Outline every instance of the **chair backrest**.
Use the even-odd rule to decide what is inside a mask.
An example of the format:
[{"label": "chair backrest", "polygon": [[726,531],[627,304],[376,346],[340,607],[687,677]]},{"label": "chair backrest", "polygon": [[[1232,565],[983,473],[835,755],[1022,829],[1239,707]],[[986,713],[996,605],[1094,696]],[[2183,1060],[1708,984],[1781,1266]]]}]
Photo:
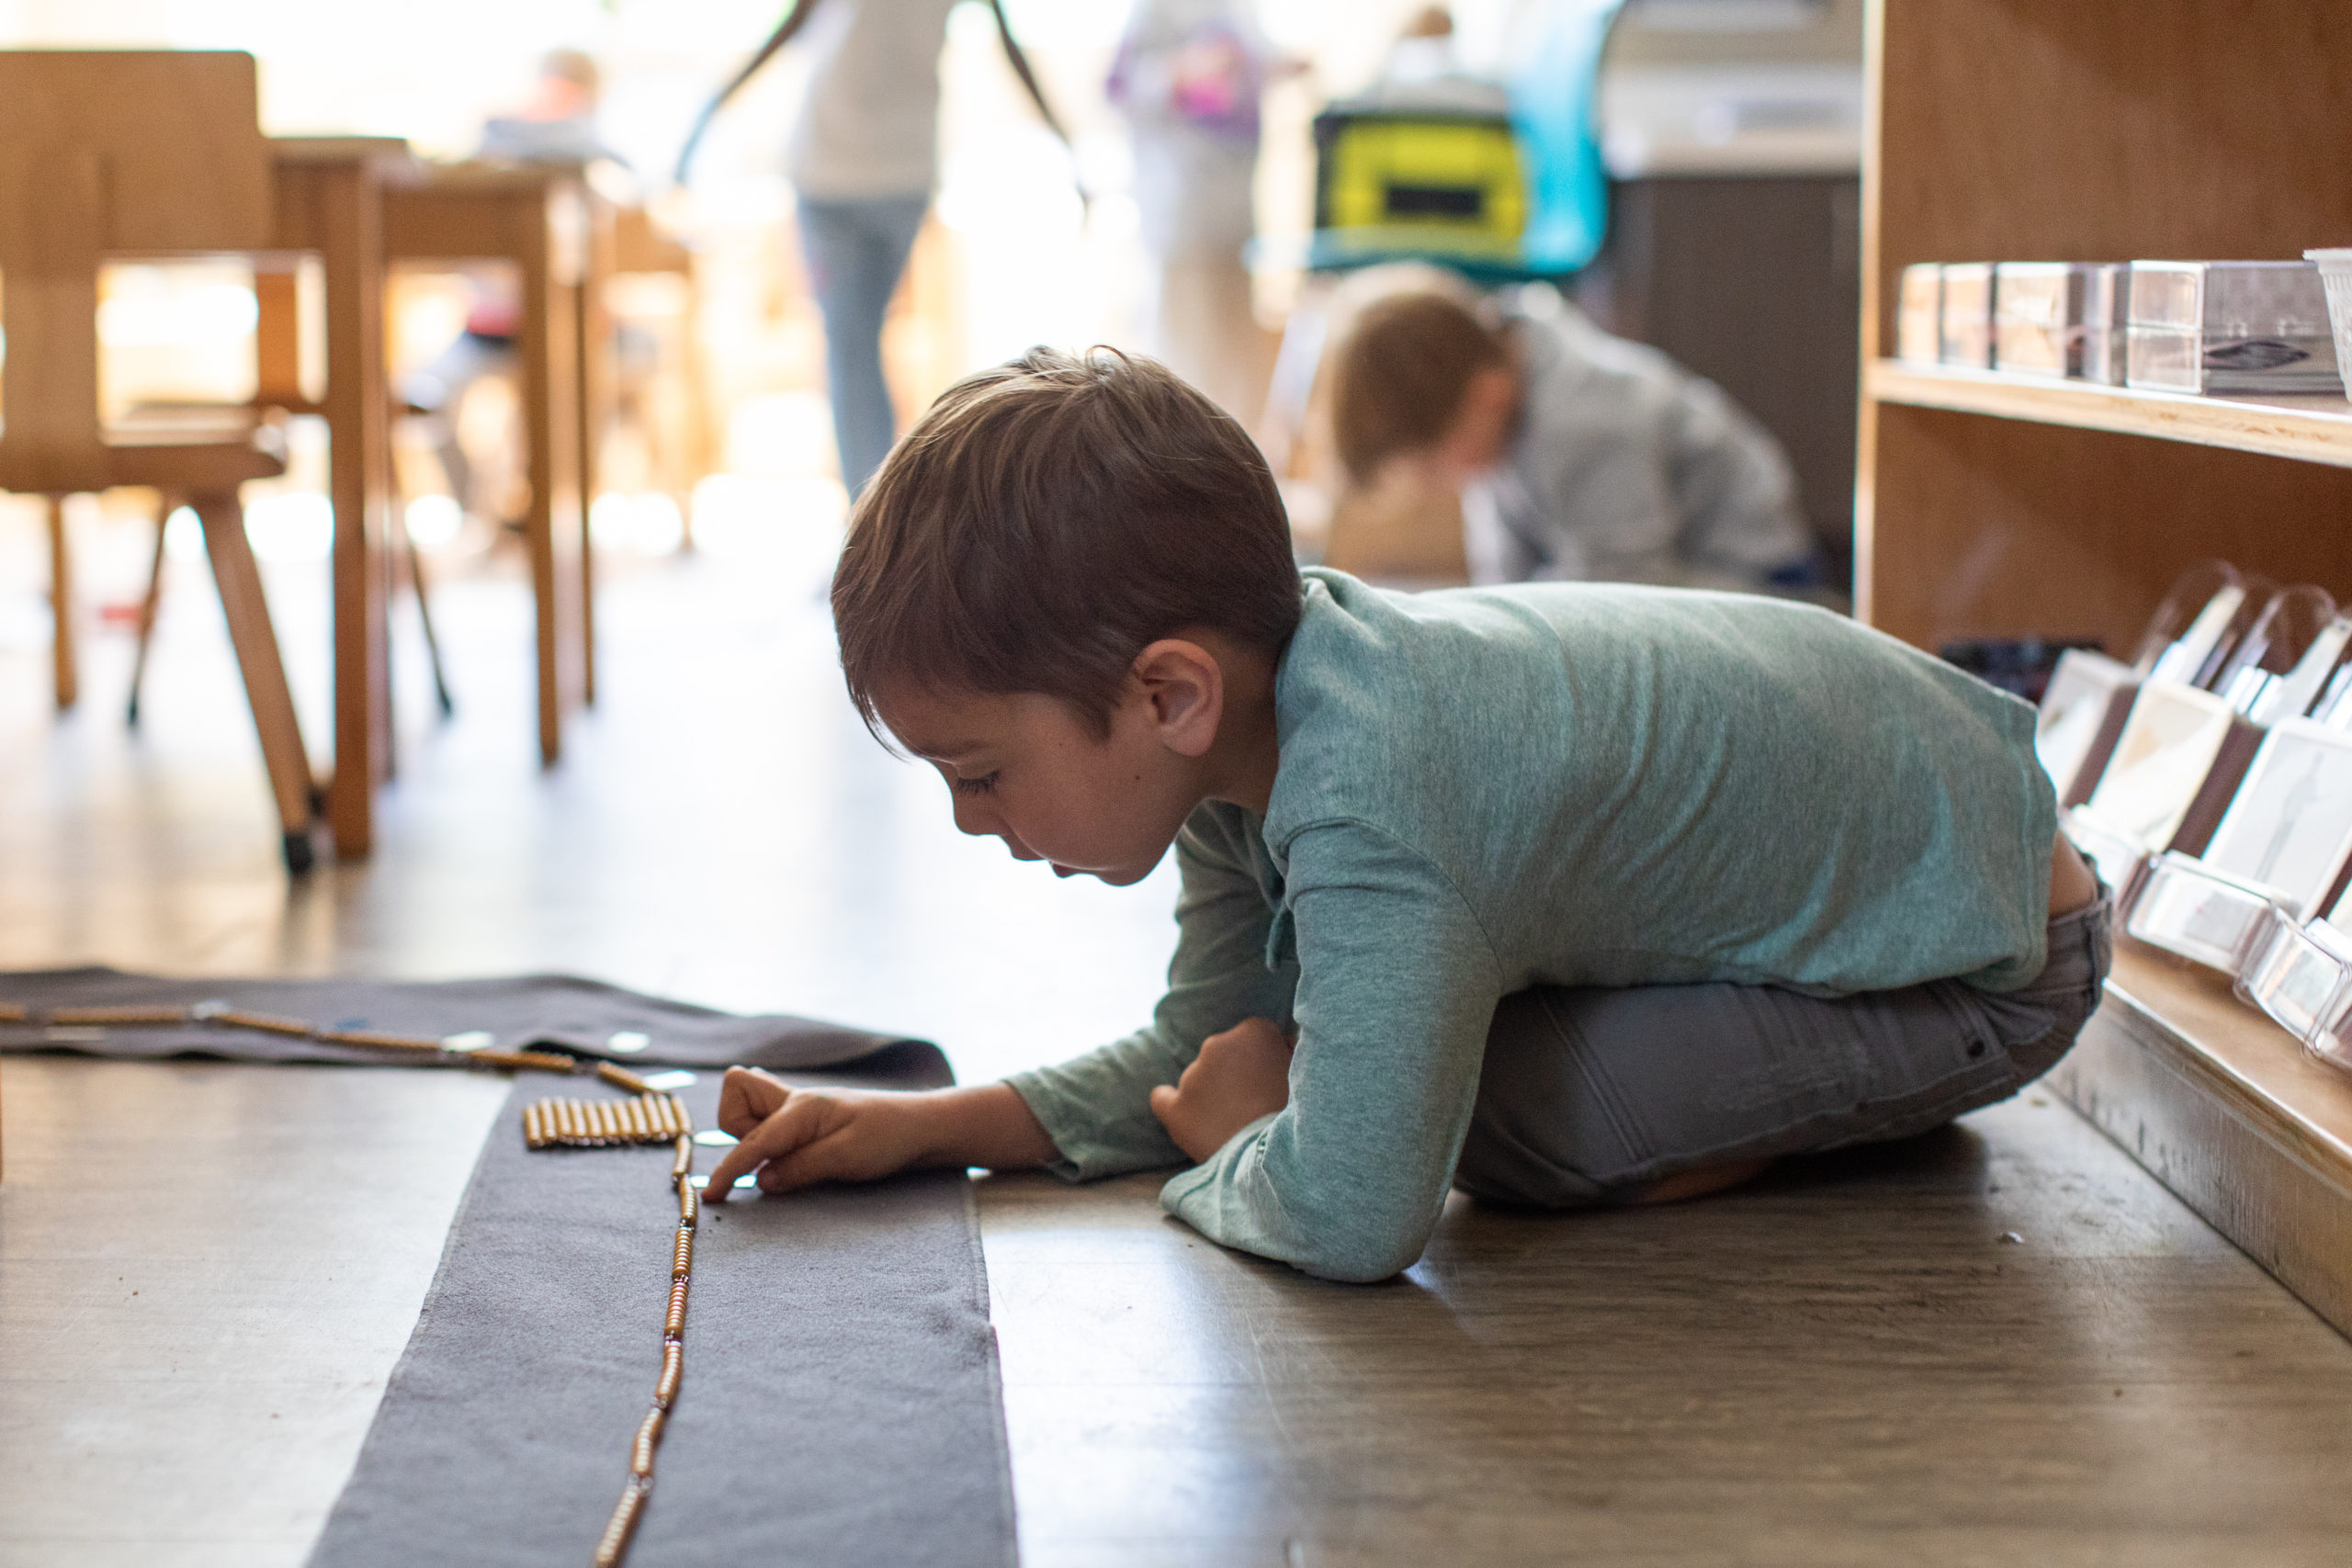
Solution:
[{"label": "chair backrest", "polygon": [[271,159],[258,119],[255,63],[250,53],[227,51],[0,51],[0,321],[8,345],[0,395],[0,490],[60,491],[97,488],[106,481],[97,397],[96,284],[104,255],[256,251],[271,243],[273,219]]}]

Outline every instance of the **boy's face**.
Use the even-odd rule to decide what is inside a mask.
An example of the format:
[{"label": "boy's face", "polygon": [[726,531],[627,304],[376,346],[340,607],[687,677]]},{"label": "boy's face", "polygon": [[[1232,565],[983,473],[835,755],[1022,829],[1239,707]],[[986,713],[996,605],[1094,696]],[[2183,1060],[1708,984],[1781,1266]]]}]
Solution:
[{"label": "boy's face", "polygon": [[876,705],[883,722],[907,750],[938,768],[951,788],[956,823],[966,834],[999,836],[1017,860],[1046,860],[1057,875],[1090,874],[1116,886],[1140,882],[1156,865],[1201,797],[1193,761],[1170,747],[1163,705],[1146,687],[1132,686],[1113,714],[1110,735],[1102,738],[1063,700],[1039,694],[960,694],[944,697],[914,691],[892,690]]}]

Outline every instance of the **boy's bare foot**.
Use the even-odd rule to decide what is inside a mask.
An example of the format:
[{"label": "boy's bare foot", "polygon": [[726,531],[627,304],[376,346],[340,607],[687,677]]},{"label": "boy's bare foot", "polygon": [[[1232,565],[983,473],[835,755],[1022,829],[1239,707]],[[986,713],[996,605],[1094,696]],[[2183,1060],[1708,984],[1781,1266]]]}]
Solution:
[{"label": "boy's bare foot", "polygon": [[1657,1204],[1680,1201],[1709,1195],[1746,1182],[1763,1173],[1773,1162],[1770,1157],[1693,1168],[1671,1175],[1638,1193],[1631,1201],[1641,1204]]}]

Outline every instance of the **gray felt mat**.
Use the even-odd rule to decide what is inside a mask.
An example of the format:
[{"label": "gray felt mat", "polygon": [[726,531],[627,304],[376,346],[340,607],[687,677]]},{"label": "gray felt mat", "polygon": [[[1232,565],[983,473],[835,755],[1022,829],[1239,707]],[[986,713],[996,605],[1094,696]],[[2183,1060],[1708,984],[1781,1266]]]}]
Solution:
[{"label": "gray felt mat", "polygon": [[[939,1074],[947,1070],[934,1047],[892,1036],[784,1015],[741,1016],[644,995],[568,976],[535,976],[427,983],[334,979],[175,979],[94,967],[0,974],[0,1002],[33,1009],[183,1004],[217,998],[245,1011],[298,1018],[327,1030],[365,1030],[436,1037],[481,1032],[502,1050],[540,1043],[629,1065],[712,1066],[740,1064],[789,1070],[866,1058],[894,1044],[909,1045]],[[242,1060],[383,1064],[385,1054],[218,1025],[53,1028],[0,1021],[0,1050],[62,1050],[125,1057],[202,1055]]]},{"label": "gray felt mat", "polygon": [[[763,1562],[850,1568],[1009,1568],[1016,1555],[996,1353],[970,1189],[959,1171],[780,1199],[752,1197],[703,1213],[684,1335],[685,1371],[630,1562],[636,1568]],[[489,1564],[575,1568],[587,1562],[628,1474],[628,1447],[656,1381],[676,1217],[667,1146],[526,1152],[520,1108],[538,1097],[611,1094],[593,1080],[525,1074],[493,1127],[459,1210],[417,1326],[393,1374],[354,1471],[311,1558],[312,1568]],[[0,976],[0,1001],[39,1007],[187,1000],[192,988],[255,1010],[416,1032],[494,1029],[503,1046],[548,1041],[584,1047],[626,1028],[654,1037],[631,1064],[756,1060],[784,1067],[871,1052],[842,1070],[794,1073],[798,1080],[922,1088],[949,1081],[944,1059],[931,1045],[787,1019],[737,1019],[568,979],[401,985],[339,982],[177,982],[83,970]],[[65,1049],[150,1055],[176,1031],[121,1028],[53,1043],[24,1028],[0,1031],[0,1049]],[[273,1036],[227,1040],[209,1030],[177,1048],[253,1059],[352,1059]],[[719,1076],[707,1070],[679,1092],[701,1126],[713,1125]]]}]

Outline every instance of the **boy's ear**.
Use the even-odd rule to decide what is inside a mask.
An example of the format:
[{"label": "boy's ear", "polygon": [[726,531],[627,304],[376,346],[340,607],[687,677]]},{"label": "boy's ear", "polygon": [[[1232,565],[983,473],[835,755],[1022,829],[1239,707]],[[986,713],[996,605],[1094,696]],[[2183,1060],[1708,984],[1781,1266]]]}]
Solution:
[{"label": "boy's ear", "polygon": [[1216,659],[1200,644],[1179,638],[1166,638],[1148,646],[1136,658],[1132,671],[1149,709],[1150,721],[1168,749],[1188,758],[1204,755],[1216,739],[1225,695],[1223,669]]}]

